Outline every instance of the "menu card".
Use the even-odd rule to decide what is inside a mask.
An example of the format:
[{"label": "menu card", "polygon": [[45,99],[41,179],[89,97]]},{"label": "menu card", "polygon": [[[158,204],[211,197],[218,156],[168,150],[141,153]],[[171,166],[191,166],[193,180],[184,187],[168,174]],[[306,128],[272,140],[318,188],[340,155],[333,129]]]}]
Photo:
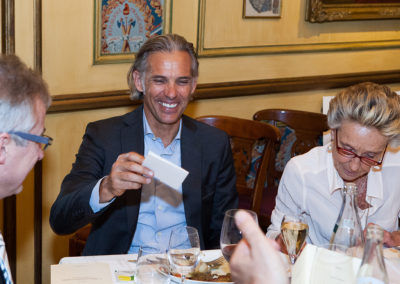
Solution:
[{"label": "menu card", "polygon": [[163,183],[177,190],[181,185],[185,179],[188,174],[188,172],[182,168],[177,166],[171,162],[157,155],[150,151],[149,152],[144,161],[142,165],[150,169],[154,172],[154,177]]},{"label": "menu card", "polygon": [[292,268],[292,284],[348,284],[356,283],[355,282],[357,272],[361,263],[361,259],[349,256],[342,253],[315,246],[308,243]]},{"label": "menu card", "polygon": [[113,283],[109,265],[106,263],[78,263],[76,264],[65,264],[51,265],[51,283],[54,284],[108,284]]}]

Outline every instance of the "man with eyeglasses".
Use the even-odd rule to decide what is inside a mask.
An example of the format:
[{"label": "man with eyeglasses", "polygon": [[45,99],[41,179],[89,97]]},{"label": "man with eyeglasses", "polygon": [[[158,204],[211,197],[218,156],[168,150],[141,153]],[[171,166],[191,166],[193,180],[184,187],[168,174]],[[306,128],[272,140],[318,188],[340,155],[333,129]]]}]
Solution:
[{"label": "man with eyeglasses", "polygon": [[346,182],[354,182],[357,186],[357,204],[362,226],[364,227],[369,223],[375,223],[384,228],[384,243],[388,246],[400,246],[399,222],[400,210],[400,152],[398,147],[400,143],[400,97],[388,87],[372,83],[362,83],[347,88],[342,91],[331,100],[328,115],[328,124],[331,129],[332,142],[325,146],[315,148],[305,154],[292,158],[286,166],[280,183],[276,200],[276,205],[271,218],[272,223],[268,229],[267,236],[278,240],[284,248],[280,234],[280,227],[283,216],[302,213],[305,217],[309,227],[307,242],[312,244],[323,245],[329,242],[342,202],[341,190]]},{"label": "man with eyeglasses", "polygon": [[[41,76],[30,69],[15,56],[11,55],[2,55],[0,58],[0,199],[16,194],[22,191],[22,184],[25,178],[37,161],[42,159],[44,154],[44,149],[53,142],[50,137],[43,135],[44,129],[44,123],[46,111],[51,103],[51,99],[46,85]],[[0,283],[12,283],[12,279],[8,264],[4,241],[0,233]]]}]

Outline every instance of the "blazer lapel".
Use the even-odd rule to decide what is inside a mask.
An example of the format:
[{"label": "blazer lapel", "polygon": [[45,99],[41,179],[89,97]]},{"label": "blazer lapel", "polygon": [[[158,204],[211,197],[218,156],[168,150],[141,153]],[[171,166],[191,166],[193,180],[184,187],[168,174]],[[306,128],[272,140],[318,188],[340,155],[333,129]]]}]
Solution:
[{"label": "blazer lapel", "polygon": [[[201,146],[196,138],[197,127],[190,118],[183,116],[182,121],[181,148],[181,163],[182,167],[189,172],[189,173],[182,186],[185,214],[187,225],[199,228],[199,235],[202,236],[201,225],[201,183]],[[204,247],[204,241],[202,237],[200,237],[202,243],[202,247]]]},{"label": "blazer lapel", "polygon": [[[121,131],[121,138],[120,136],[122,154],[133,151],[143,155],[144,151],[143,109],[142,105],[135,110],[127,115],[123,120],[124,126]],[[128,232],[132,232],[136,227],[140,206],[141,190],[129,190],[125,193],[126,197],[126,208]]]}]

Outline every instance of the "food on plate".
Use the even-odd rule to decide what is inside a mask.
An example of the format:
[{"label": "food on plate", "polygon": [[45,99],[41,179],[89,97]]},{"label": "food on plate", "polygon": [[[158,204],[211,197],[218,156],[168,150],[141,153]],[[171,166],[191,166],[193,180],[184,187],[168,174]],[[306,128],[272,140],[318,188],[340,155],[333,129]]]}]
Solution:
[{"label": "food on plate", "polygon": [[[228,262],[224,261],[221,265],[215,267],[211,267],[201,260],[200,260],[199,264],[196,266],[195,271],[186,277],[186,279],[196,280],[197,281],[220,282],[232,282],[229,266]],[[181,276],[177,273],[173,273],[174,276],[179,277]]]}]

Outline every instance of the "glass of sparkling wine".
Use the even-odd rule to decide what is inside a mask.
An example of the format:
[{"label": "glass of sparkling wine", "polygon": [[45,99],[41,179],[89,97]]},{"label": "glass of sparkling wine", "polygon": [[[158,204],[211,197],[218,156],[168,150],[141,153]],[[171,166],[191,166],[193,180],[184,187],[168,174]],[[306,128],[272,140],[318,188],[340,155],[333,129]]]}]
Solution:
[{"label": "glass of sparkling wine", "polygon": [[172,230],[169,243],[168,254],[167,252],[168,258],[172,271],[180,274],[181,278],[181,283],[184,283],[187,275],[192,272],[198,263],[200,255],[200,242],[198,232],[196,228],[188,226],[183,226]]},{"label": "glass of sparkling wine", "polygon": [[308,226],[305,221],[302,215],[295,215],[293,216],[285,215],[282,221],[281,228],[281,232],[282,238],[286,247],[291,263],[294,264],[302,248],[306,238],[308,231]]},{"label": "glass of sparkling wine", "polygon": [[[236,246],[240,241],[242,239],[242,235],[241,231],[237,227],[234,218],[235,214],[239,211],[244,209],[233,209],[226,211],[223,222],[220,239],[220,245],[222,253],[226,260],[229,262],[230,258],[233,253]],[[257,215],[254,211],[248,210],[244,210],[252,216],[256,222],[258,222]]]}]

